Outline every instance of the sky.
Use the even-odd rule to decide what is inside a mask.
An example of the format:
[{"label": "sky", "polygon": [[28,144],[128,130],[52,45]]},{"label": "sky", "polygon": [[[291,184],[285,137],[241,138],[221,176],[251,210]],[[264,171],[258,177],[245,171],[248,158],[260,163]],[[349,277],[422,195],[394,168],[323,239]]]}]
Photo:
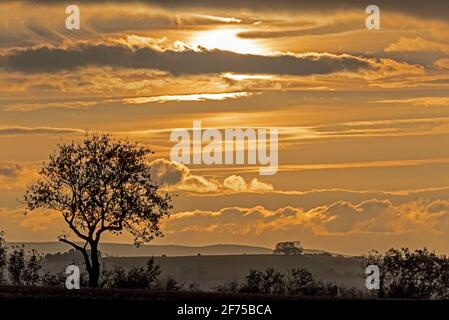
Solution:
[{"label": "sky", "polygon": [[[375,1],[380,10],[380,29],[366,29],[366,1],[252,1],[165,1],[77,1],[80,12],[80,29],[66,29],[68,1],[1,1],[0,9],[0,229],[6,232],[8,241],[55,241],[67,228],[58,213],[42,210],[25,216],[21,198],[27,186],[37,179],[39,168],[58,143],[81,139],[86,132],[108,133],[147,145],[155,152],[150,160],[155,180],[166,190],[177,194],[171,216],[162,222],[163,237],[151,243],[197,245],[232,243],[273,247],[279,241],[300,240],[303,246],[350,254],[363,254],[372,249],[383,250],[392,247],[426,247],[441,252],[449,253],[449,4],[446,0],[412,1]],[[278,151],[279,165],[275,175],[259,175],[259,166],[251,164],[225,165],[183,164],[170,161],[170,133],[177,129],[192,128],[193,121],[201,121],[202,128],[277,128],[279,133]],[[125,235],[105,237],[107,242],[132,242],[132,237]]]}]

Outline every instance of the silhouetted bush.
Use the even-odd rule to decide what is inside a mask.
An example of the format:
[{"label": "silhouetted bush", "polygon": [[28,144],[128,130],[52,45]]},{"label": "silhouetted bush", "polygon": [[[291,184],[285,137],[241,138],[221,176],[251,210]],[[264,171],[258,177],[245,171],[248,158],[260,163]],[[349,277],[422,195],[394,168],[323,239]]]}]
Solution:
[{"label": "silhouetted bush", "polygon": [[154,259],[150,258],[147,262],[146,268],[140,267],[132,267],[127,273],[124,268],[119,266],[115,266],[113,270],[104,272],[101,281],[101,285],[105,287],[117,288],[140,289],[147,289],[153,287],[161,272],[160,267],[154,263]]},{"label": "silhouetted bush", "polygon": [[241,285],[239,281],[235,280],[233,280],[224,283],[213,288],[216,292],[223,293],[231,293],[235,294],[239,292],[240,288]]},{"label": "silhouetted bush", "polygon": [[303,268],[298,268],[296,269],[292,269],[289,274],[286,283],[286,290],[289,294],[294,295],[316,295],[317,291],[318,291],[319,285],[315,280],[312,274],[307,270]]},{"label": "silhouetted bush", "polygon": [[270,268],[264,272],[256,270],[251,270],[242,283],[236,280],[224,283],[214,288],[215,291],[221,293],[246,293],[268,295],[281,295],[286,294],[290,295],[307,296],[342,297],[355,298],[370,297],[370,292],[333,284],[329,282],[324,282],[315,279],[313,275],[308,270],[301,268],[293,269],[285,274]]},{"label": "silhouetted bush", "polygon": [[39,284],[40,278],[39,272],[42,267],[40,263],[41,259],[41,256],[39,256],[36,250],[32,249],[30,252],[30,255],[27,262],[22,274],[23,282],[26,285],[31,286],[35,286]]},{"label": "silhouetted bush", "polygon": [[239,291],[246,293],[276,294],[281,294],[285,292],[284,274],[271,268],[270,268],[263,272],[255,270],[250,270],[250,273],[246,277],[246,281],[241,287]]},{"label": "silhouetted bush", "polygon": [[365,258],[365,265],[377,265],[380,270],[380,289],[378,292],[379,297],[388,298],[401,298],[412,299],[449,298],[449,258],[445,255],[439,255],[424,248],[413,251],[406,248],[399,249],[391,249],[383,254],[373,251]]},{"label": "silhouetted bush", "polygon": [[5,281],[5,270],[7,266],[7,250],[5,244],[4,236],[4,232],[2,231],[0,231],[0,284],[3,284]]},{"label": "silhouetted bush", "polygon": [[15,285],[21,285],[23,280],[23,274],[25,267],[25,254],[24,245],[19,246],[14,246],[13,251],[9,254],[8,265],[8,270],[10,281]]},{"label": "silhouetted bush", "polygon": [[169,291],[178,291],[182,289],[183,288],[183,284],[180,283],[175,279],[171,277],[168,277],[164,279],[158,281],[155,287],[155,289]]},{"label": "silhouetted bush", "polygon": [[49,287],[63,287],[65,286],[66,276],[65,274],[61,272],[57,273],[51,273],[47,271],[43,275],[41,279],[41,282],[42,286]]}]

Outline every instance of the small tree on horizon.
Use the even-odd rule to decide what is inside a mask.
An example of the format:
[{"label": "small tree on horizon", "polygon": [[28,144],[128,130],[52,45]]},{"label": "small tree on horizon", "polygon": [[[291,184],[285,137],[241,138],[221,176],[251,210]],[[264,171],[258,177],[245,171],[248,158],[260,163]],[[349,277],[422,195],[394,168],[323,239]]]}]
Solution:
[{"label": "small tree on horizon", "polygon": [[303,250],[303,249],[300,245],[300,241],[288,241],[286,242],[281,242],[277,243],[275,248],[273,251],[274,254],[281,255],[298,255],[302,254]]},{"label": "small tree on horizon", "polygon": [[89,287],[97,287],[100,275],[100,266],[98,246],[104,233],[121,234],[124,230],[132,234],[136,245],[150,241],[155,237],[162,236],[159,226],[160,221],[172,208],[170,195],[160,192],[159,187],[151,179],[148,157],[152,153],[150,149],[128,141],[113,140],[110,135],[86,135],[82,143],[59,144],[55,152],[50,155],[49,162],[42,167],[39,180],[28,188],[24,197],[27,213],[39,208],[44,208],[59,211],[70,229],[84,244],[79,244],[64,235],[60,236],[59,240],[70,245],[82,253],[89,276]]}]

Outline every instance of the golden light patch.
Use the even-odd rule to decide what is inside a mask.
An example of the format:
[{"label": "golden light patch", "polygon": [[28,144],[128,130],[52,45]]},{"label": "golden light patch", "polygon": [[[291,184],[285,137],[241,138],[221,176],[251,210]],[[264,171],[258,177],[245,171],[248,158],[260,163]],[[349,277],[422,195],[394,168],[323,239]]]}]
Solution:
[{"label": "golden light patch", "polygon": [[255,40],[238,38],[237,34],[244,30],[239,29],[214,29],[216,30],[201,31],[194,34],[191,41],[194,47],[203,47],[210,50],[215,49],[230,51],[243,54],[261,54],[266,53],[266,49],[260,43]]}]

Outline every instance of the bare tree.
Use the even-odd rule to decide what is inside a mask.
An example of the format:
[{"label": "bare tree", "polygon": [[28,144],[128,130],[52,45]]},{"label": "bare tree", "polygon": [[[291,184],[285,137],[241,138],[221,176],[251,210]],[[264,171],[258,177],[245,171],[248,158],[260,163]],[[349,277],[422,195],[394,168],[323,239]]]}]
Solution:
[{"label": "bare tree", "polygon": [[148,156],[153,153],[147,148],[132,142],[115,140],[108,135],[91,135],[86,135],[82,143],[59,144],[56,151],[50,155],[49,160],[41,169],[40,178],[35,184],[29,187],[24,197],[28,211],[43,208],[59,211],[72,232],[81,240],[81,244],[68,239],[68,235],[61,235],[59,240],[70,245],[82,253],[89,276],[89,286],[97,287],[100,274],[100,266],[98,246],[102,235],[106,232],[117,234],[127,231],[132,234],[136,245],[150,241],[154,238],[162,235],[159,226],[160,219],[168,215],[172,207],[170,195],[160,192],[159,187],[151,180]]}]

